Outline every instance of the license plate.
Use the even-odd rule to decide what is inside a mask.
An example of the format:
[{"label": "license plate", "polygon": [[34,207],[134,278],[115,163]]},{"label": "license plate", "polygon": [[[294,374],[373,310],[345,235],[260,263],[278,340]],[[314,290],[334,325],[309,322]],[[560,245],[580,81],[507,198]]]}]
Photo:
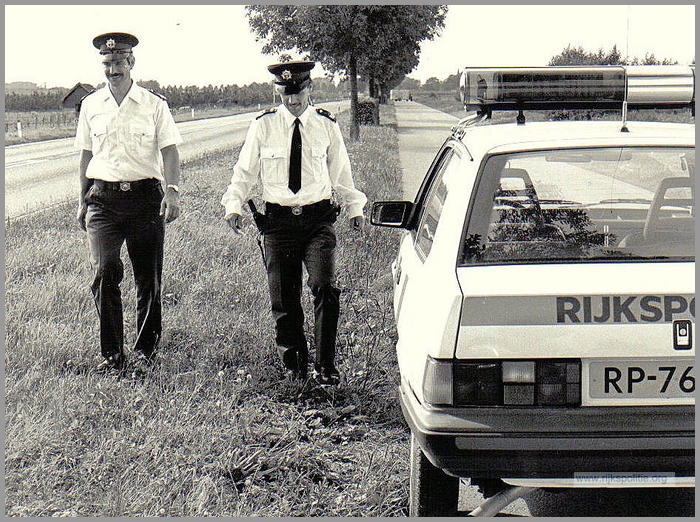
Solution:
[{"label": "license plate", "polygon": [[613,359],[587,362],[590,404],[602,403],[671,404],[693,404],[695,387],[694,370],[694,360],[690,358],[679,358],[675,359],[647,359],[643,360]]}]

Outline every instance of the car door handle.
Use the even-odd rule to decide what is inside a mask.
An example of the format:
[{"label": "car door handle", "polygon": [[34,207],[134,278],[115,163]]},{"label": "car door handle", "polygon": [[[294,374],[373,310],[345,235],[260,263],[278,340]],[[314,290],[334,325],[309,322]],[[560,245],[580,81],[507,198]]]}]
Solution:
[{"label": "car door handle", "polygon": [[422,233],[426,238],[432,242],[434,240],[434,236],[431,232],[430,229],[427,224],[423,225],[422,229]]}]

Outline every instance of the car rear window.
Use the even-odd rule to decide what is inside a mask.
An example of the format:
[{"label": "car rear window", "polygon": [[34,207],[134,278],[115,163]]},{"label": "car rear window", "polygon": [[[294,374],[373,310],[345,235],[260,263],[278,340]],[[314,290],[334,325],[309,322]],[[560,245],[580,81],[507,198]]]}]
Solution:
[{"label": "car rear window", "polygon": [[695,150],[691,148],[647,147],[611,148],[564,149],[491,156],[484,165],[476,187],[460,260],[461,265],[560,262],[596,262],[649,260],[668,261],[694,261],[694,168]]}]

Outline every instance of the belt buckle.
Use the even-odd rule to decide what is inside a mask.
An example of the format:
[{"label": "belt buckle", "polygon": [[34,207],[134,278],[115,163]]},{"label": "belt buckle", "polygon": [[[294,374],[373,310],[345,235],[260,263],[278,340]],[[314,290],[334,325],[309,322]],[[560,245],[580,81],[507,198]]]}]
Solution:
[{"label": "belt buckle", "polygon": [[131,183],[129,182],[120,182],[119,187],[120,191],[130,191],[131,189]]},{"label": "belt buckle", "polygon": [[300,206],[296,206],[292,207],[291,211],[293,215],[298,216],[302,214],[302,207]]}]

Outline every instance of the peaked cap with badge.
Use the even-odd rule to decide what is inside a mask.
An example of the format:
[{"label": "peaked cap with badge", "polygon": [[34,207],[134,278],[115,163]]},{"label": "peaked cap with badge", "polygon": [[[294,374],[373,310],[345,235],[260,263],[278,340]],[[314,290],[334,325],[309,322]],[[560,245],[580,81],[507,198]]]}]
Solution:
[{"label": "peaked cap with badge", "polygon": [[137,38],[131,34],[119,32],[112,32],[99,35],[93,39],[93,44],[99,51],[101,55],[120,54],[132,54],[132,49],[140,42]]},{"label": "peaked cap with badge", "polygon": [[284,87],[284,94],[297,94],[311,83],[310,72],[315,66],[315,62],[307,61],[291,61],[289,62],[279,63],[268,66],[268,71],[275,76],[274,82],[276,85]]}]

